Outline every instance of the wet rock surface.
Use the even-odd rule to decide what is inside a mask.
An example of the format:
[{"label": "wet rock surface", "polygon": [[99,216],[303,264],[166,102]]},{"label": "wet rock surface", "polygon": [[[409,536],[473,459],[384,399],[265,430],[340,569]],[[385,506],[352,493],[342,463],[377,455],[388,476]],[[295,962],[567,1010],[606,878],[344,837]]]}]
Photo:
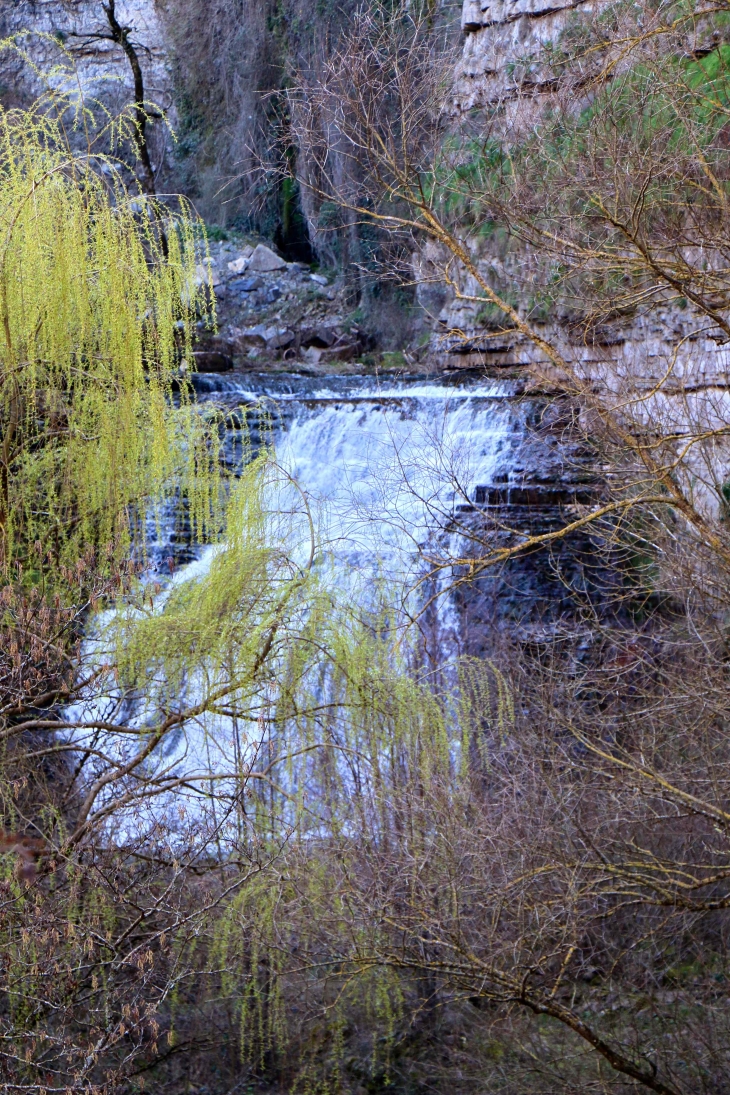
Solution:
[{"label": "wet rock surface", "polygon": [[[419,361],[376,351],[357,322],[342,283],[300,262],[286,262],[270,248],[239,239],[212,244],[209,282],[215,286],[216,333],[201,328],[192,383],[200,400],[230,408],[222,440],[225,463],[232,467],[267,436],[288,436],[292,423],[326,412],[337,430],[355,405],[362,407],[362,447],[367,448],[376,420],[395,411],[408,420],[421,397],[423,380],[459,390],[459,399],[480,399],[476,391],[492,376],[500,393],[489,401],[497,418],[509,406],[504,448],[490,475],[478,481],[454,514],[454,526],[465,550],[477,557],[492,546],[555,531],[596,502],[601,493],[593,455],[579,439],[571,440],[569,407],[531,377],[531,349],[514,341],[496,348],[492,338],[487,355],[481,345],[445,344],[438,324],[427,352]],[[501,633],[529,643],[580,630],[575,595],[600,613],[611,565],[596,564],[596,547],[587,534],[558,540],[551,551],[530,552],[461,586],[454,602],[463,648],[470,654],[487,657]],[[471,444],[476,455],[493,427],[491,410],[476,417]],[[324,468],[344,458],[331,445],[323,416],[318,448]],[[436,416],[449,413],[450,398],[446,392],[433,406]],[[440,299],[434,302],[448,311],[454,302]]]}]

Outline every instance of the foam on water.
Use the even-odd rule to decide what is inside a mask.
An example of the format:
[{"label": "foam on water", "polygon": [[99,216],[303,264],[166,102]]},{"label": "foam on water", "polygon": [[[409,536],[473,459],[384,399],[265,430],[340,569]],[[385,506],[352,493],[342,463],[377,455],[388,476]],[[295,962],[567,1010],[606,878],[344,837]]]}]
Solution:
[{"label": "foam on water", "polygon": [[346,566],[365,568],[386,564],[390,574],[410,575],[418,562],[417,550],[447,523],[456,506],[469,502],[477,485],[492,482],[506,460],[515,419],[509,401],[497,399],[495,386],[491,386],[485,403],[485,388],[457,390],[438,385],[421,384],[402,388],[389,388],[354,399],[317,393],[317,403],[299,403],[287,428],[277,440],[277,456],[321,513],[320,534]]},{"label": "foam on water", "polygon": [[[423,572],[420,552],[444,533],[456,508],[472,500],[476,488],[507,476],[519,428],[510,384],[451,385],[421,381],[379,386],[366,379],[347,377],[324,386],[296,378],[262,382],[260,392],[220,377],[204,394],[209,401],[250,403],[254,395],[287,404],[287,414],[279,416],[274,436],[278,464],[295,480],[315,519],[321,551],[319,566],[333,593],[347,600],[367,595],[378,577],[385,577],[405,601]],[[137,815],[121,825],[145,829],[187,800],[186,810],[204,814],[213,799],[190,789],[214,778],[218,788],[235,779],[247,748],[255,749],[256,727],[224,716],[205,714],[177,730],[149,762],[158,780],[186,780],[185,785],[154,801],[146,820]],[[153,724],[157,697],[140,695],[123,700],[115,682],[108,679],[66,713],[69,723],[81,724],[89,718],[143,728]],[[137,737],[99,730],[96,743],[122,764],[140,744]],[[101,616],[86,645],[85,658],[100,665],[111,659],[105,638],[111,619]],[[217,549],[208,548],[167,581],[172,585],[204,576]],[[444,597],[440,617],[445,646],[458,627],[454,611]],[[194,675],[187,683],[188,699],[203,688]],[[88,744],[89,732],[69,730],[70,736],[78,735],[79,746]],[[167,595],[164,591],[158,601],[160,609]]]}]

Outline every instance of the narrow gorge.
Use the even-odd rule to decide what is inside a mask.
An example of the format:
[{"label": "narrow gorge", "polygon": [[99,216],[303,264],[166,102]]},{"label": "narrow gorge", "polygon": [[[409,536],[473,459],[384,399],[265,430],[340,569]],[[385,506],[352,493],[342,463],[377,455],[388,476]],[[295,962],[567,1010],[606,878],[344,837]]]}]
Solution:
[{"label": "narrow gorge", "polygon": [[730,704],[730,380],[730,5],[720,3],[494,0],[0,0],[0,1091],[5,1095],[521,1095],[730,1095]]}]

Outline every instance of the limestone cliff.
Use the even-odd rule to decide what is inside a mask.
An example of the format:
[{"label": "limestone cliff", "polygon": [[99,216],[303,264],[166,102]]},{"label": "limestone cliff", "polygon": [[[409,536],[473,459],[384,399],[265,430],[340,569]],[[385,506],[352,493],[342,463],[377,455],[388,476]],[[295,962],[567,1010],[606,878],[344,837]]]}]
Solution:
[{"label": "limestone cliff", "polygon": [[[547,44],[557,42],[562,32],[591,16],[597,6],[585,0],[464,0],[462,11],[463,48],[454,83],[454,110],[463,120],[486,117],[498,107],[508,120],[512,102],[528,109],[550,90],[550,73],[540,65],[539,52]],[[531,324],[544,337],[559,345],[567,358],[600,383],[615,383],[630,374],[634,380],[651,387],[665,373],[669,359],[675,358],[673,375],[697,390],[725,383],[730,358],[724,341],[701,314],[657,302],[653,307],[613,318],[591,329],[590,333],[573,317],[562,316],[558,307],[542,318],[530,315]],[[517,332],[501,333],[501,317],[491,315],[473,299],[455,299],[454,292],[439,285],[439,270],[443,268],[445,255],[432,242],[413,258],[420,302],[433,318],[432,358],[444,368],[486,368],[499,373],[546,362],[535,346]],[[525,253],[505,252],[494,239],[476,230],[466,243],[482,277],[508,299],[524,276]],[[454,270],[461,294],[466,298],[483,296],[475,280],[457,266]]]},{"label": "limestone cliff", "polygon": [[[522,77],[521,64],[547,42],[555,39],[573,12],[591,8],[590,0],[464,0],[462,14],[464,41],[462,61],[457,74],[456,96],[458,109],[466,110],[511,97],[517,90],[517,78]],[[520,78],[520,86],[524,91],[524,81]]]},{"label": "limestone cliff", "polygon": [[[0,37],[20,36],[15,39],[24,47],[41,73],[48,73],[67,58],[73,62],[83,94],[90,102],[95,100],[115,114],[134,101],[134,81],[129,62],[122,48],[110,39],[110,26],[100,0],[4,0],[0,5]],[[150,121],[147,132],[151,159],[158,189],[167,190],[174,176],[174,141],[170,133],[178,121],[169,65],[169,54],[156,0],[117,0],[116,11],[119,23],[130,30],[130,36],[142,70],[145,98],[151,113],[163,113],[167,123]],[[10,53],[0,59],[0,95],[5,105],[31,100],[38,94],[41,84],[30,68]]]}]

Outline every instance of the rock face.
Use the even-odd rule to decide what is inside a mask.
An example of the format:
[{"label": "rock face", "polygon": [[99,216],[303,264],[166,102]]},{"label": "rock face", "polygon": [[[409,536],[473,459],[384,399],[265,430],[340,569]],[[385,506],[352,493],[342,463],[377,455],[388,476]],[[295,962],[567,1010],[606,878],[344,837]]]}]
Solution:
[{"label": "rock face", "polygon": [[[6,38],[26,31],[31,32],[22,43],[33,61],[44,73],[68,58],[73,62],[85,97],[116,113],[134,100],[134,83],[129,63],[121,47],[103,36],[109,36],[109,25],[100,0],[1,0],[0,5],[0,38]],[[116,12],[119,24],[132,29],[130,38],[136,49],[143,74],[146,100],[150,110],[164,114],[171,128],[177,127],[177,119],[165,39],[156,0],[116,0]],[[29,68],[7,54],[0,58],[0,82],[4,88],[0,100],[5,103],[26,102],[36,97],[41,89]],[[173,170],[172,153],[174,146],[169,127],[158,120],[150,120],[147,132],[151,158],[160,189],[164,189],[166,180]]]},{"label": "rock face", "polygon": [[[651,387],[663,375],[670,357],[676,353],[675,375],[697,389],[726,378],[730,360],[727,347],[707,330],[706,322],[684,311],[658,306],[647,313],[605,324],[587,339],[576,323],[574,335],[559,315],[531,323],[541,336],[559,345],[564,356],[584,375],[603,383],[618,383],[627,375]],[[570,20],[595,11],[596,3],[583,0],[464,0],[462,10],[463,49],[455,80],[455,110],[464,114],[498,103],[507,106],[519,96],[522,106],[532,98],[538,103],[547,78],[536,65],[526,80],[523,62],[548,42],[555,42]],[[548,363],[534,345],[516,332],[501,333],[499,321],[486,317],[478,300],[457,300],[439,276],[446,255],[430,242],[414,258],[418,301],[431,318],[433,334],[429,350],[439,368],[483,368],[498,373]],[[519,257],[499,255],[487,238],[467,240],[471,256],[485,281],[506,295],[517,281]],[[484,297],[478,283],[464,271],[453,266],[463,297]]]},{"label": "rock face", "polygon": [[[78,0],[71,4],[64,0],[16,0],[0,5],[0,32],[4,37],[30,30],[31,36],[25,44],[35,61],[44,66],[58,62],[61,56],[53,41],[39,39],[35,35],[47,35],[61,44],[74,60],[83,87],[103,99],[124,97],[128,100],[134,90],[128,62],[120,46],[96,36],[109,34],[109,26],[101,3],[97,0]],[[172,92],[167,65],[167,53],[161,24],[155,0],[117,0],[116,11],[120,24],[133,29],[132,40],[137,49],[145,78],[145,92],[151,102],[168,111],[172,106]]]},{"label": "rock face", "polygon": [[485,105],[499,98],[507,99],[518,91],[514,76],[519,70],[518,61],[533,53],[543,44],[556,38],[573,12],[593,7],[589,0],[464,0],[462,12],[462,27],[465,37],[462,59],[457,73],[456,98],[458,109],[466,110]]},{"label": "rock face", "polygon": [[[469,112],[532,95],[539,98],[541,88],[539,68],[531,76],[527,85],[520,70],[520,60],[536,53],[547,42],[556,40],[569,19],[583,10],[592,11],[592,2],[584,0],[463,0],[462,13],[463,49],[455,80],[454,107],[457,114]],[[532,344],[517,334],[495,336],[496,326],[479,319],[480,305],[473,301],[454,301],[454,292],[444,287],[438,276],[444,257],[437,245],[430,243],[414,258],[418,300],[433,319],[432,353],[441,368],[466,368],[485,367],[498,370],[544,363]],[[473,240],[469,242],[475,264],[491,284],[496,272],[501,285],[510,286],[510,271],[483,241]],[[573,347],[587,369],[599,366],[606,358],[607,345]],[[476,281],[462,271],[459,280],[463,294],[475,297],[483,295]],[[613,332],[609,341],[626,349],[633,333],[624,331],[617,340]],[[556,332],[558,324],[552,323],[539,332],[548,338]],[[645,341],[648,332],[641,331],[640,338]]]},{"label": "rock face", "polygon": [[[661,410],[646,411],[678,423],[677,432],[687,431],[686,423],[701,422],[719,430],[727,419],[730,354],[726,343],[689,309],[658,305],[586,330],[556,310],[530,324],[544,340],[559,347],[564,358],[598,390],[653,391],[663,380],[672,361],[674,387],[663,389]],[[514,637],[539,641],[540,634],[575,629],[575,591],[600,613],[607,611],[614,574],[612,560],[585,531],[555,544],[551,553],[539,552],[512,561],[501,571],[491,570],[459,589],[459,609],[468,652],[480,655],[488,652],[495,625]],[[454,84],[455,111],[479,124],[480,111],[499,105],[506,121],[531,118],[548,89],[548,72],[533,62],[545,44],[556,43],[570,21],[595,12],[605,0],[464,0],[462,8],[463,49]],[[431,356],[442,369],[482,370],[494,377],[528,377],[534,366],[549,374],[549,362],[536,345],[517,331],[504,331],[502,322],[484,304],[484,294],[475,278],[453,261],[450,270],[461,299],[439,277],[450,257],[430,242],[413,258],[419,303],[432,318]],[[598,454],[570,452],[579,439],[561,426],[557,404],[546,391],[545,416],[540,428],[551,428],[557,451],[566,458],[541,467],[524,459],[529,439],[515,456],[509,486],[494,482],[477,491],[474,506],[492,520],[498,542],[501,528],[543,533],[562,527],[566,515],[579,514],[602,494]],[[524,267],[531,261],[526,248],[518,255],[508,251],[486,233],[465,241],[481,279],[509,300],[516,285],[525,285]],[[727,476],[730,454],[719,446],[712,456],[719,483]],[[526,301],[517,300],[514,306],[527,315]]]}]

